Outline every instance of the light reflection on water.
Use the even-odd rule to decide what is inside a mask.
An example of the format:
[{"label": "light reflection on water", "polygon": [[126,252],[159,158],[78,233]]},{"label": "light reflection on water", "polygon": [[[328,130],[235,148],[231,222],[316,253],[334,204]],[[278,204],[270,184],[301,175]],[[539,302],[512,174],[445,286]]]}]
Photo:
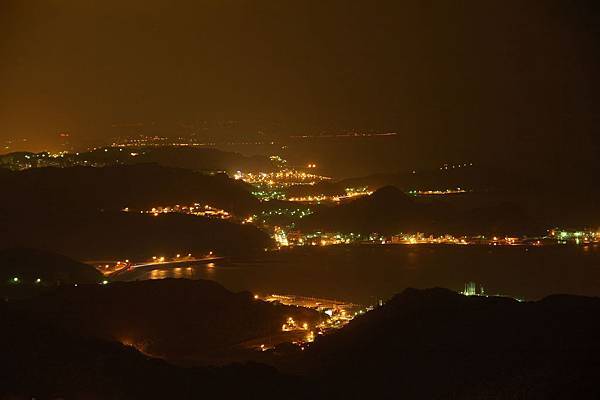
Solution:
[{"label": "light reflection on water", "polygon": [[180,279],[211,279],[216,275],[217,269],[215,262],[199,265],[191,265],[182,267],[168,268],[158,268],[138,273],[134,276],[132,280],[159,279],[171,278]]},{"label": "light reflection on water", "polygon": [[466,281],[474,281],[483,285],[490,294],[504,294],[527,299],[537,299],[553,293],[567,293],[600,296],[600,249],[593,246],[584,247],[558,246],[541,248],[472,246],[421,246],[375,246],[296,249],[267,255],[262,259],[233,262],[221,260],[208,264],[140,271],[127,278],[132,280],[177,278],[214,280],[235,291],[247,290],[259,294],[284,293],[340,299],[364,303],[375,303],[379,298],[386,299],[408,287],[445,287],[456,290],[462,289]]}]

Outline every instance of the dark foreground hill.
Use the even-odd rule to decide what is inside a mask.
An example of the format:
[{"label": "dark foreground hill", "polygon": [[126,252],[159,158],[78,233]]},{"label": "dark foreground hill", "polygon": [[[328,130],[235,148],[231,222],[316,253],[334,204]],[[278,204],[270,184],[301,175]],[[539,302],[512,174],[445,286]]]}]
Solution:
[{"label": "dark foreground hill", "polygon": [[[102,281],[103,277],[94,267],[55,253],[35,249],[23,248],[10,248],[0,250],[0,280],[3,284],[7,282],[23,284],[32,284],[49,285],[79,283],[98,283]],[[18,282],[12,281],[16,278]]]},{"label": "dark foreground hill", "polygon": [[446,203],[434,201],[418,201],[393,186],[386,186],[379,189],[372,194],[337,206],[323,209],[302,219],[297,225],[302,231],[351,232],[366,234],[374,232],[386,234],[394,234],[402,232],[423,232],[443,234],[450,233],[459,234],[533,234],[543,232],[543,227],[529,216],[516,204],[507,203],[491,204],[463,209],[457,209]]},{"label": "dark foreground hill", "polygon": [[320,314],[312,310],[269,303],[254,299],[248,292],[232,293],[215,282],[165,279],[123,283],[117,282],[106,285],[83,285],[63,287],[53,292],[16,303],[16,308],[65,331],[88,337],[93,337],[132,345],[144,352],[173,360],[214,361],[219,363],[249,350],[242,347],[243,342],[264,339],[267,344],[270,336],[281,334],[281,326],[289,316],[300,322],[314,326],[321,318]]},{"label": "dark foreground hill", "polygon": [[275,398],[286,392],[286,398],[305,398],[312,392],[303,379],[284,376],[272,368],[256,364],[233,365],[219,368],[186,368],[176,367],[161,360],[147,357],[130,346],[82,336],[57,327],[23,313],[12,310],[5,304],[0,304],[0,318],[2,325],[0,332],[0,341],[3,345],[0,373],[0,399],[161,399],[240,398]]},{"label": "dark foreground hill", "polygon": [[466,297],[445,289],[414,290],[407,289],[383,306],[354,320],[344,329],[319,339],[311,348],[304,361],[307,375],[328,382],[349,382],[348,391],[356,396],[427,399],[438,398],[483,399],[560,399],[567,398],[592,399],[600,397],[600,342],[596,339],[600,333],[600,299],[557,295],[535,302],[522,303],[506,298]]},{"label": "dark foreground hill", "polygon": [[195,203],[207,204],[244,216],[259,208],[259,202],[244,183],[228,178],[225,174],[209,175],[184,169],[163,167],[153,164],[126,165],[97,168],[89,167],[55,168],[36,168],[23,171],[0,171],[0,186],[5,188],[4,195],[0,197],[0,209],[8,210],[12,213],[21,212],[28,213],[34,211],[53,212],[65,210],[73,211],[106,210],[119,210],[127,207],[139,209],[147,209],[157,206],[173,206],[177,204],[187,205]]},{"label": "dark foreground hill", "polygon": [[235,255],[261,251],[272,244],[268,235],[253,226],[231,223],[226,221],[179,214],[168,214],[156,216],[129,212],[73,212],[54,213],[50,212],[25,214],[6,213],[0,216],[0,224],[4,229],[0,230],[0,242],[5,246],[25,246],[46,249],[80,260],[145,260],[153,256],[173,256],[179,253],[203,254],[213,251],[220,255]]},{"label": "dark foreground hill", "polygon": [[[115,326],[142,327],[149,332],[160,331],[167,332],[175,346],[190,346],[185,352],[195,349],[191,339],[213,344],[223,336],[241,335],[248,327],[241,321],[260,320],[260,315],[279,315],[272,311],[251,311],[243,294],[231,294],[216,285],[197,283],[202,294],[190,295],[188,288],[172,288],[173,280],[149,284],[157,299],[148,301],[145,294],[134,288],[130,295],[145,297],[129,308],[122,296],[127,285],[98,286],[77,296],[63,291],[29,302],[0,304],[0,340],[5,344],[0,375],[0,395],[15,394],[38,398],[197,398],[207,396],[257,398],[394,398],[417,399],[597,399],[600,394],[600,345],[597,340],[600,330],[600,299],[571,296],[551,296],[540,301],[522,303],[505,298],[466,297],[444,289],[406,290],[382,306],[353,321],[341,330],[320,338],[307,350],[281,363],[283,370],[300,375],[285,375],[265,366],[253,364],[213,368],[179,368],[143,355],[134,348],[96,338]],[[216,319],[212,317],[224,310],[234,312]],[[276,306],[256,302],[257,309]],[[155,322],[140,323],[148,314]],[[72,300],[82,305],[67,304]],[[83,310],[91,315],[80,315]]]}]

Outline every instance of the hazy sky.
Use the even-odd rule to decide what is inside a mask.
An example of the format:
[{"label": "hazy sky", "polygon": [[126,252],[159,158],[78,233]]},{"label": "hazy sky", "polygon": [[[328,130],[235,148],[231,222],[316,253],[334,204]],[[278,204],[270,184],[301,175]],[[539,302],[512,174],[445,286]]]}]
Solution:
[{"label": "hazy sky", "polygon": [[234,120],[232,132],[250,137],[260,130],[274,137],[328,130],[362,130],[393,131],[399,134],[394,145],[406,152],[428,157],[434,147],[451,153],[500,157],[511,153],[518,157],[534,155],[593,158],[598,152],[597,130],[599,119],[598,7],[594,1],[405,1],[275,0],[271,1],[45,0],[38,1],[0,0],[0,139],[28,138],[27,146],[37,149],[55,144],[58,132],[69,131],[75,141],[111,137],[119,132],[112,125],[142,123],[146,130],[166,134],[194,131],[212,135],[222,134],[215,126]]}]

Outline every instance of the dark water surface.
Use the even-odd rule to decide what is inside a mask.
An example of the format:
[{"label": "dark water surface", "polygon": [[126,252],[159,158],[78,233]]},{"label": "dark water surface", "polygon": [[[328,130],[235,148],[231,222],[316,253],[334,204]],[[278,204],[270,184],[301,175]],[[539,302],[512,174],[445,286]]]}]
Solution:
[{"label": "dark water surface", "polygon": [[347,300],[372,305],[379,299],[386,299],[408,287],[422,288],[438,286],[458,290],[463,289],[465,281],[473,281],[483,285],[488,294],[503,294],[526,299],[538,299],[550,294],[561,293],[600,296],[600,246],[499,247],[491,246],[398,245],[375,246],[336,246],[299,248],[266,254],[260,258],[253,260],[231,260],[195,266],[187,266],[176,269],[157,269],[132,273],[127,279],[141,279],[181,278],[214,280],[235,291],[247,290],[258,294],[293,294]]}]

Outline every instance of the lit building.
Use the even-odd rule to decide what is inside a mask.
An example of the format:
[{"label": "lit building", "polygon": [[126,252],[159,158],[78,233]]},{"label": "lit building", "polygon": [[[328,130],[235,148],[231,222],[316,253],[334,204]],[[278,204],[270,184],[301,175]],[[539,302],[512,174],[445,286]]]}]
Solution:
[{"label": "lit building", "polygon": [[465,286],[463,294],[467,296],[477,295],[476,294],[476,283],[470,281],[465,284]]}]

